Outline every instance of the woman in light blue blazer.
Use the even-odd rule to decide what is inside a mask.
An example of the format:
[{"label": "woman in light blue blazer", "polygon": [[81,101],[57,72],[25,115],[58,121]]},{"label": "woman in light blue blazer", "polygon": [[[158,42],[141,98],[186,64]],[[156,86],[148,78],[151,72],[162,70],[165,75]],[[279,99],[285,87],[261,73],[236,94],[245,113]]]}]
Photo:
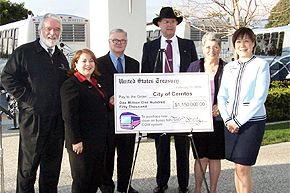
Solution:
[{"label": "woman in light blue blazer", "polygon": [[251,166],[255,164],[264,134],[266,119],[266,112],[264,104],[267,97],[270,81],[269,64],[264,60],[253,55],[253,51],[256,44],[256,37],[252,30],[248,28],[242,27],[233,34],[232,42],[239,59],[227,64],[225,67],[218,95],[218,106],[223,120],[225,124],[225,155],[226,159],[235,163],[235,184],[237,193],[250,193],[252,190]]}]

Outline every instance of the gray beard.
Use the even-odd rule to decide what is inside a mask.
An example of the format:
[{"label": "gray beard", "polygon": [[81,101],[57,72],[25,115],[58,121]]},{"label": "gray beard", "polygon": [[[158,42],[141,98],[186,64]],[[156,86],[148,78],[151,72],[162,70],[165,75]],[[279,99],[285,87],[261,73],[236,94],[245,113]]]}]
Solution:
[{"label": "gray beard", "polygon": [[56,46],[54,45],[58,45],[59,41],[59,39],[53,40],[48,39],[44,38],[43,34],[41,32],[40,35],[40,39],[47,47],[51,47],[49,48]]}]

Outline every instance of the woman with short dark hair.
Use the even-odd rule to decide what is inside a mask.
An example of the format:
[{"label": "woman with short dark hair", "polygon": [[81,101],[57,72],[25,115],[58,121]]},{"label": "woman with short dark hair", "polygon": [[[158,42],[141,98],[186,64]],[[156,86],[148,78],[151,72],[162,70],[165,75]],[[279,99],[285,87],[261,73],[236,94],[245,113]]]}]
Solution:
[{"label": "woman with short dark hair", "polygon": [[225,66],[220,88],[218,95],[218,104],[221,115],[225,124],[225,157],[226,159],[235,163],[235,184],[237,193],[250,193],[252,190],[251,166],[255,164],[264,134],[266,119],[266,112],[264,104],[267,97],[270,81],[269,64],[264,60],[253,55],[253,51],[256,44],[256,37],[252,30],[248,28],[242,27],[233,34],[233,45],[239,58]]}]

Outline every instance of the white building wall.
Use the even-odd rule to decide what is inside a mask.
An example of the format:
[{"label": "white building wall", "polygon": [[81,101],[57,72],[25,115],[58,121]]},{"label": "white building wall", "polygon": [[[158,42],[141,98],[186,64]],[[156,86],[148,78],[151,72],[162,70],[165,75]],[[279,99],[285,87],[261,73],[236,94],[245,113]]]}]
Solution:
[{"label": "white building wall", "polygon": [[124,53],[130,56],[141,62],[142,52],[142,48],[144,43],[146,39],[146,0],[90,0],[90,49],[94,52],[97,57],[104,55],[109,51],[108,40],[110,31],[115,28],[121,28],[125,30],[128,34],[128,40],[127,47]]}]

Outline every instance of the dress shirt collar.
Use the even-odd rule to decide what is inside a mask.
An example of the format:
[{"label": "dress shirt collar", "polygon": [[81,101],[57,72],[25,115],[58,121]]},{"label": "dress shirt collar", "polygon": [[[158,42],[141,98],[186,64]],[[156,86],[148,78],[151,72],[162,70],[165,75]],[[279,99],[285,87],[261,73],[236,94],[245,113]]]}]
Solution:
[{"label": "dress shirt collar", "polygon": [[172,43],[176,43],[177,41],[177,36],[175,35],[170,39],[165,38],[162,34],[161,38],[161,42],[164,43],[168,44],[167,43],[166,40],[172,40]]},{"label": "dress shirt collar", "polygon": [[[113,62],[115,69],[117,69],[117,64],[118,58],[114,53],[110,51],[109,54],[110,57],[112,62]],[[122,61],[122,64],[124,72],[125,72],[125,59],[124,54],[120,57]]]},{"label": "dress shirt collar", "polygon": [[[178,39],[176,35],[175,35],[169,40],[172,40],[171,44],[172,46],[173,65],[173,72],[177,73],[178,72],[180,71],[180,54],[179,50]],[[166,50],[168,43],[165,41],[167,40],[162,34],[160,42],[160,48]],[[165,72],[164,66],[165,62],[165,58],[163,56],[162,69],[163,67],[163,72]]]},{"label": "dress shirt collar", "polygon": [[[39,42],[42,47],[48,52],[48,48],[41,40],[40,38],[39,41]],[[51,55],[52,54],[55,52],[55,46],[54,46],[50,49],[52,49]]]}]

